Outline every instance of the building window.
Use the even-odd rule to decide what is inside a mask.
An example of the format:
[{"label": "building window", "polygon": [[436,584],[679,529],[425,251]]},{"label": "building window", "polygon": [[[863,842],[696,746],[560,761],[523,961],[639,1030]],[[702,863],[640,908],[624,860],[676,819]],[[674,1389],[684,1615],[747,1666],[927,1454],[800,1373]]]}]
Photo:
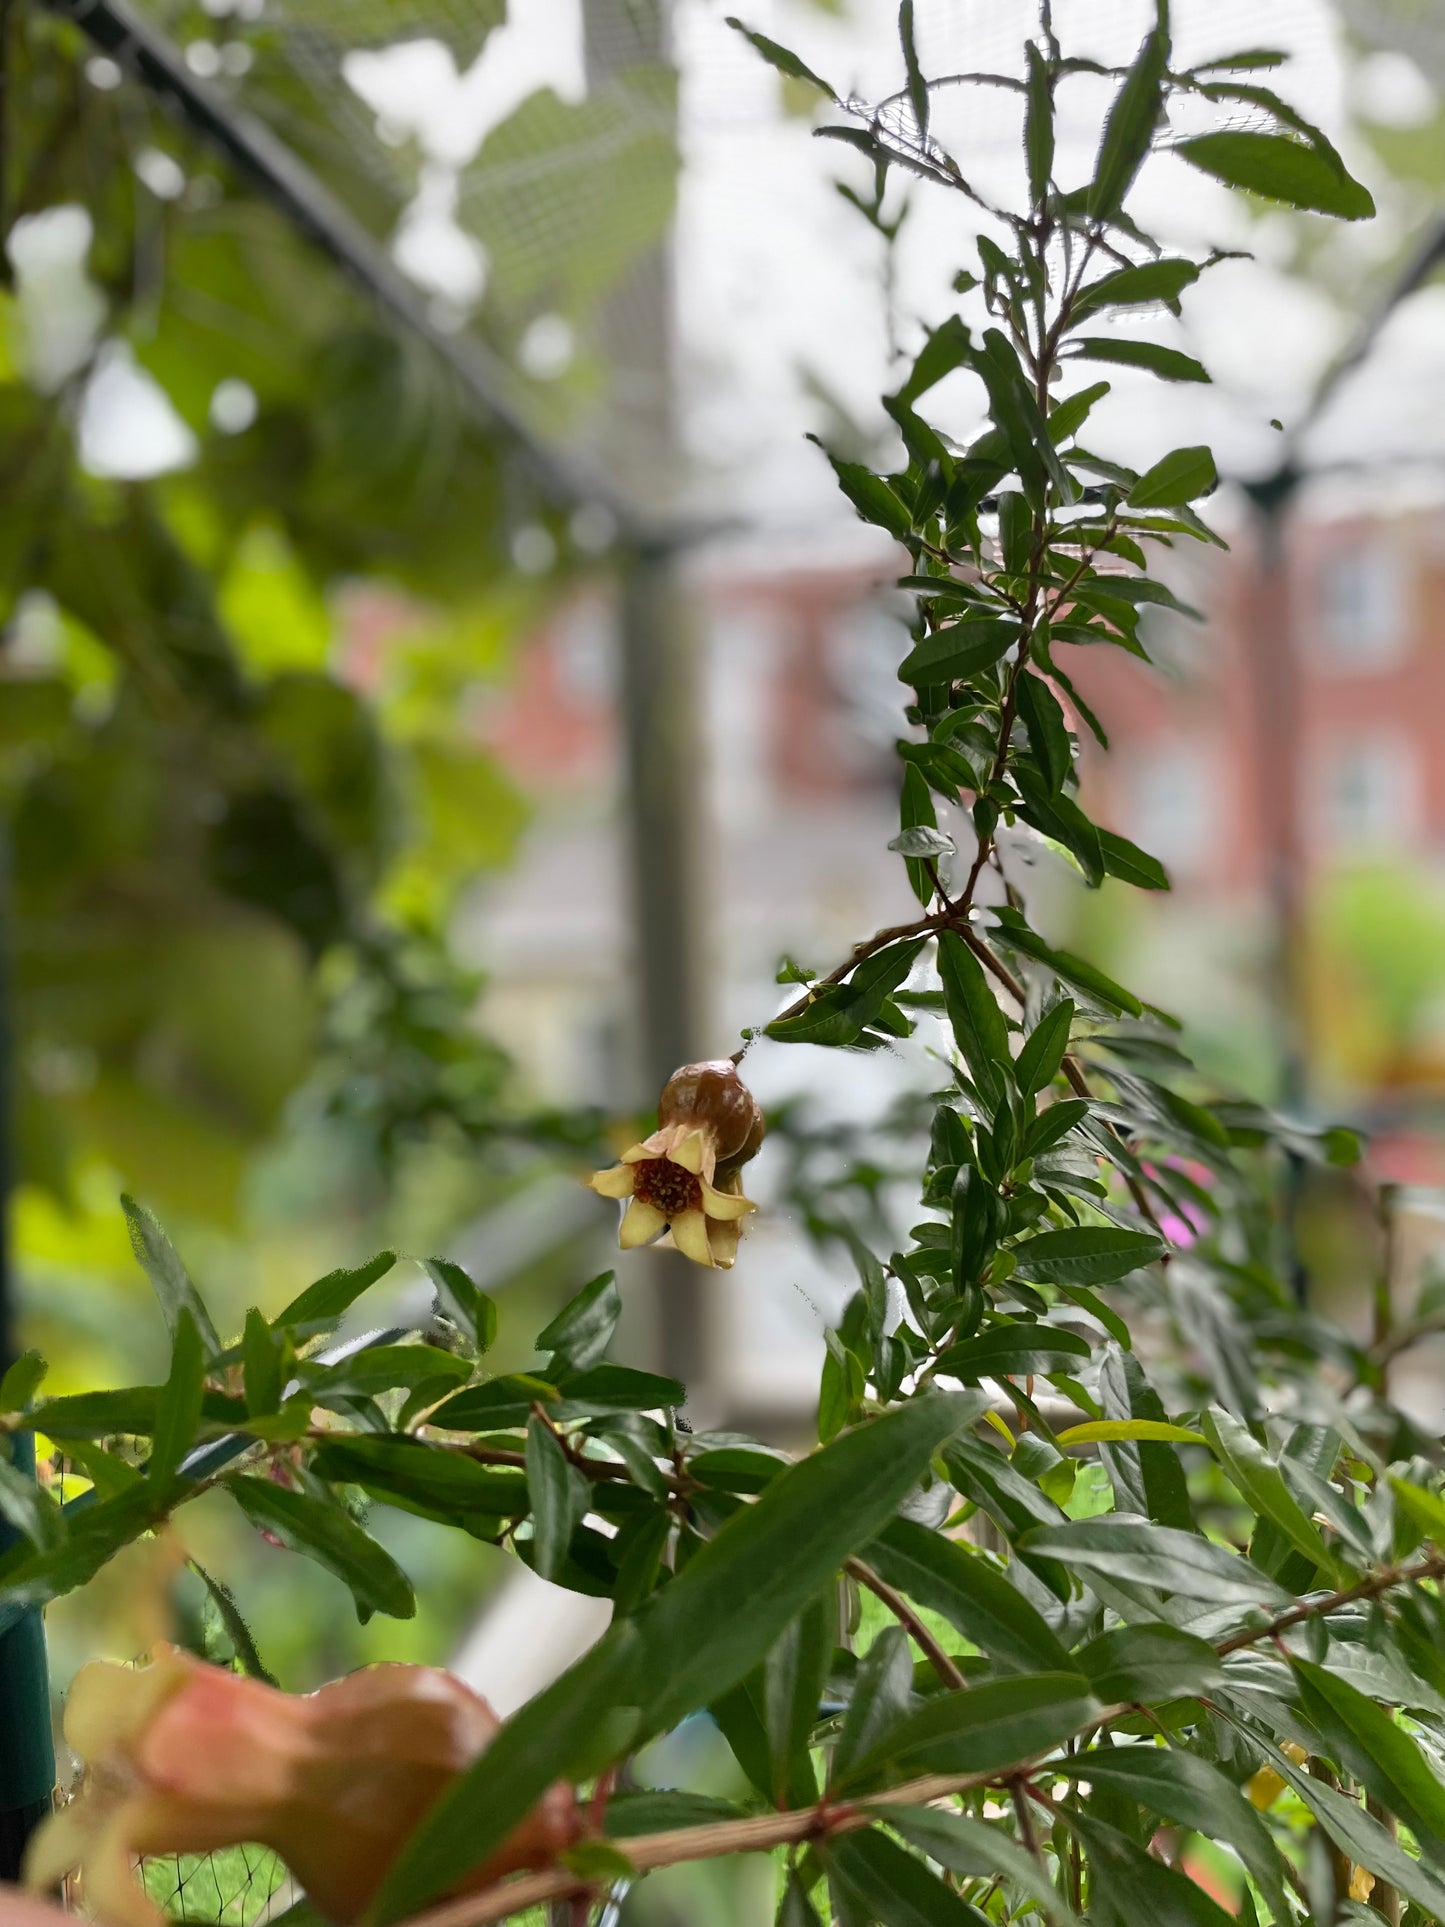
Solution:
[{"label": "building window", "polygon": [[1181,880],[1200,874],[1207,864],[1212,838],[1218,825],[1219,808],[1214,760],[1208,751],[1178,740],[1140,752],[1132,758],[1127,774],[1128,834]]},{"label": "building window", "polygon": [[1323,813],[1331,843],[1338,847],[1370,847],[1405,840],[1414,828],[1418,793],[1417,760],[1411,743],[1397,732],[1387,732],[1339,742],[1329,754],[1323,773]]},{"label": "building window", "polygon": [[1320,571],[1320,631],[1324,661],[1336,671],[1368,673],[1395,666],[1406,652],[1407,641],[1403,572],[1393,549],[1382,540],[1343,548],[1328,558]]}]

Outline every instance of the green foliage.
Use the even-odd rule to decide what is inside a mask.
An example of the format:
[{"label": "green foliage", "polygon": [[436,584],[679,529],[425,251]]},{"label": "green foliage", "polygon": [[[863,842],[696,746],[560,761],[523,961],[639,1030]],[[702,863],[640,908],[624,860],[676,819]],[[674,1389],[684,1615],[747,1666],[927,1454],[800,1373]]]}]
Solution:
[{"label": "green foliage", "polygon": [[[809,1225],[856,1269],[859,1285],[825,1344],[816,1448],[790,1461],[759,1439],[687,1429],[681,1384],[609,1359],[622,1305],[611,1273],[590,1281],[536,1338],[537,1371],[488,1371],[498,1311],[455,1263],[428,1260],[437,1306],[427,1329],[327,1362],[322,1336],[395,1258],[329,1274],[224,1345],[183,1264],[149,1213],[127,1208],[173,1342],[164,1384],[45,1399],[39,1362],[21,1361],[0,1390],[0,1433],[45,1433],[99,1495],[61,1510],[0,1460],[0,1511],[24,1536],[0,1557],[2,1616],[84,1584],[115,1552],[206,1491],[225,1489],[255,1526],[327,1568],[366,1612],[410,1613],[411,1583],[371,1530],[367,1504],[443,1521],[510,1550],[555,1584],[614,1602],[611,1629],[457,1777],[392,1866],[371,1918],[400,1920],[466,1878],[559,1778],[591,1791],[596,1825],[567,1855],[554,1886],[604,1889],[658,1864],[760,1847],[782,1856],[782,1927],[1159,1920],[1218,1927],[1230,1917],[1191,1875],[1194,1836],[1217,1843],[1251,1922],[1438,1918],[1445,1833],[1445,1510],[1434,1448],[1383,1393],[1378,1360],[1291,1299],[1265,1201],[1283,1155],[1349,1162],[1349,1133],[1309,1132],[1209,1090],[1160,1012],[1035,929],[1013,860],[1018,825],[1083,875],[1165,887],[1157,860],[1089,818],[1077,787],[1075,725],[1091,726],[1059,657],[1073,647],[1145,653],[1140,608],[1176,602],[1147,566],[1159,544],[1216,538],[1190,505],[1215,485],[1208,449],[1176,449],[1139,474],[1077,445],[1102,387],[1067,389],[1072,360],[1119,359],[1171,380],[1204,378],[1187,356],[1074,331],[1086,318],[1181,301],[1210,261],[1160,260],[1125,209],[1155,145],[1257,194],[1348,217],[1367,201],[1325,139],[1273,94],[1222,76],[1274,63],[1262,54],[1176,72],[1164,6],[1130,68],[1116,73],[1089,179],[1058,182],[1054,102],[1093,62],[1065,56],[1046,10],[1016,93],[1028,202],[998,218],[955,285],[970,307],[931,332],[889,403],[909,459],[891,474],[835,461],[843,494],[908,552],[902,587],[915,601],[897,847],[922,907],[913,923],[868,938],[832,973],[783,972],[804,991],[763,1033],[779,1045],[861,1050],[927,1034],[939,1060],[912,1232],[884,1261],[873,1249],[879,1169],[857,1162],[808,1194]],[[876,170],[899,165],[968,200],[968,174],[929,134],[929,90],[906,5],[899,23],[907,86],[885,113],[844,102],[775,42],[748,37],[788,79],[821,87]],[[615,1775],[654,1737],[706,1711],[751,1789],[741,1808],[688,1789],[612,1791]],[[914,408],[945,373],[972,375],[988,421],[967,448],[951,447]],[[1169,133],[1180,96],[1264,113],[1273,133]],[[188,664],[220,704],[236,699],[222,651]],[[962,839],[937,830],[937,795],[968,814]],[[1347,1897],[1356,1867],[1375,1876],[1374,1911]],[[263,1665],[241,1622],[232,1639],[249,1671]]]}]

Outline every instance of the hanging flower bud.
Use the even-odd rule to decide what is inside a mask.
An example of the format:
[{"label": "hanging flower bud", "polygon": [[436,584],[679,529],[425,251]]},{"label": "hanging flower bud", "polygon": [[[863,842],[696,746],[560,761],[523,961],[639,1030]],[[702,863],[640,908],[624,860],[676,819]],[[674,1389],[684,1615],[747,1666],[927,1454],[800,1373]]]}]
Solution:
[{"label": "hanging flower bud", "polygon": [[764,1133],[763,1113],[730,1059],[685,1065],[670,1077],[659,1099],[657,1132],[624,1152],[620,1164],[592,1175],[586,1183],[601,1196],[630,1200],[622,1220],[619,1240],[623,1250],[653,1243],[669,1233],[671,1244],[696,1263],[726,1269],[734,1263],[743,1217],[756,1206],[741,1193],[741,1168],[760,1148]]},{"label": "hanging flower bud", "polygon": [[[257,1843],[278,1852],[319,1910],[341,1924],[358,1919],[402,1845],[445,1787],[486,1748],[501,1724],[486,1701],[444,1670],[405,1664],[373,1665],[306,1696],[290,1695],[160,1644],[143,1670],[92,1662],[76,1675],[66,1707],[64,1735],[89,1768],[81,1794],[47,1820],[31,1842],[26,1865],[27,1884],[41,1891],[78,1868],[85,1907],[109,1927],[163,1927],[163,1919],[132,1871],[136,1856]],[[558,1784],[465,1884],[480,1886],[517,1867],[546,1865],[576,1834],[572,1790]]]}]

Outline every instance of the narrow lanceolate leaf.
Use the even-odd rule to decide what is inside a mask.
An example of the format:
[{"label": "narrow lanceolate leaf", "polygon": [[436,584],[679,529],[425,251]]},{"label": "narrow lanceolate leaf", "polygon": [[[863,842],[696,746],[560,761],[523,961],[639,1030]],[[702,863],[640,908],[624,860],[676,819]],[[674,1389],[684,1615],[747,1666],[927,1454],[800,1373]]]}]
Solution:
[{"label": "narrow lanceolate leaf", "polygon": [[533,1538],[535,1569],[542,1578],[554,1581],[561,1575],[574,1532],[587,1512],[591,1490],[585,1477],[568,1461],[554,1429],[541,1416],[533,1415],[528,1421],[525,1451],[527,1482],[533,1509]]},{"label": "narrow lanceolate leaf", "polygon": [[1353,1861],[1395,1887],[1429,1917],[1445,1918],[1445,1883],[1435,1871],[1413,1858],[1381,1823],[1354,1800],[1298,1766],[1255,1727],[1248,1728],[1249,1736],[1276,1774],[1301,1798],[1334,1844]]},{"label": "narrow lanceolate leaf", "polygon": [[1007,1024],[1002,1010],[975,954],[960,935],[947,929],[938,938],[938,962],[950,1025],[970,1072],[983,1089],[995,1095],[1000,1092],[999,1069],[1010,1065]]},{"label": "narrow lanceolate leaf", "polygon": [[1161,27],[1156,27],[1145,37],[1138,54],[1113,103],[1105,125],[1089,195],[1089,213],[1105,220],[1117,212],[1148,152],[1161,114],[1162,99],[1161,88],[1169,57],[1169,37]]},{"label": "narrow lanceolate leaf", "polygon": [[43,1548],[27,1543],[16,1543],[0,1559],[0,1633],[7,1629],[5,1613],[45,1604],[87,1583],[122,1547],[133,1542],[165,1516],[166,1501],[147,1479],[139,1479],[118,1495],[78,1510],[67,1518],[65,1536]]},{"label": "narrow lanceolate leaf", "polygon": [[1193,1752],[1152,1744],[1103,1746],[1069,1759],[1062,1770],[1094,1786],[1115,1789],[1145,1806],[1150,1812],[1232,1847],[1264,1895],[1279,1922],[1290,1918],[1284,1896],[1283,1868],[1278,1849],[1254,1808],[1219,1770]]},{"label": "narrow lanceolate leaf", "polygon": [[1346,1585],[1354,1576],[1342,1560],[1327,1548],[1318,1529],[1295,1499],[1278,1468],[1243,1423],[1223,1409],[1215,1406],[1203,1414],[1200,1422],[1228,1478],[1257,1515],[1272,1521],[1285,1537],[1336,1585]]},{"label": "narrow lanceolate leaf", "polygon": [[243,1380],[248,1416],[254,1418],[272,1415],[279,1409],[283,1388],[283,1358],[284,1338],[274,1330],[257,1307],[251,1307],[247,1312],[242,1341]]},{"label": "narrow lanceolate leaf", "polygon": [[847,1927],[979,1927],[982,1916],[923,1863],[886,1835],[871,1829],[838,1837],[820,1850],[837,1903],[840,1923]]},{"label": "narrow lanceolate leaf", "polygon": [[1030,1097],[1047,1088],[1059,1071],[1069,1046],[1071,1027],[1077,1009],[1071,999],[1064,998],[1049,1011],[1029,1035],[1014,1064],[1015,1079],[1021,1092]]},{"label": "narrow lanceolate leaf", "polygon": [[973,615],[937,629],[907,655],[897,671],[899,680],[917,688],[967,680],[994,666],[1019,640],[1020,628],[1015,620]]},{"label": "narrow lanceolate leaf", "polygon": [[339,1269],[327,1274],[306,1288],[283,1309],[272,1322],[278,1330],[306,1325],[331,1323],[340,1318],[362,1293],[394,1267],[397,1255],[390,1251],[383,1251],[359,1266]]},{"label": "narrow lanceolate leaf", "polygon": [[407,1619],[415,1613],[415,1599],[407,1576],[386,1551],[363,1530],[336,1500],[319,1485],[310,1491],[297,1491],[260,1477],[242,1475],[225,1480],[225,1486],[253,1524],[276,1535],[286,1546],[311,1558],[342,1580],[352,1593],[359,1617],[364,1621],[377,1611]]},{"label": "narrow lanceolate leaf", "polygon": [[905,540],[912,530],[912,518],[906,506],[888,483],[862,464],[838,459],[829,454],[828,459],[833,468],[840,488],[852,504],[860,519],[882,528],[899,540]]},{"label": "narrow lanceolate leaf", "polygon": [[521,1518],[529,1509],[528,1484],[521,1469],[487,1466],[445,1447],[409,1437],[339,1433],[314,1454],[311,1464],[319,1477],[337,1483],[356,1484],[381,1501],[449,1523],[463,1523],[471,1514]]},{"label": "narrow lanceolate leaf", "polygon": [[607,1271],[588,1283],[538,1335],[534,1342],[537,1352],[554,1354],[554,1368],[580,1371],[600,1361],[611,1341],[621,1314],[621,1299],[613,1272]]},{"label": "narrow lanceolate leaf", "polygon": [[[1192,1532],[1195,1523],[1184,1470],[1170,1440],[1160,1435],[1185,1430],[1168,1424],[1164,1405],[1137,1358],[1120,1344],[1107,1346],[1099,1376],[1099,1396],[1106,1415],[1103,1425],[1160,1429],[1100,1439],[1101,1457],[1112,1482],[1116,1509],[1144,1514],[1162,1525]],[[1176,1442],[1204,1443],[1201,1434],[1192,1434]]]},{"label": "narrow lanceolate leaf", "polygon": [[1029,737],[1030,747],[1051,795],[1058,795],[1073,767],[1073,746],[1060,703],[1046,681],[1027,669],[1017,680],[1015,687],[1019,710]]},{"label": "narrow lanceolate leaf", "polygon": [[1129,839],[1115,832],[1100,827],[1098,832],[1101,855],[1105,872],[1137,888],[1166,891],[1171,888],[1169,876],[1162,863]]},{"label": "narrow lanceolate leaf", "polygon": [[1164,1249],[1163,1240],[1151,1233],[1130,1231],[1111,1225],[1077,1227],[1043,1232],[1020,1243],[1015,1250],[1023,1275],[1053,1282],[1078,1282],[1094,1285],[1115,1282],[1159,1257]]},{"label": "narrow lanceolate leaf", "polygon": [[21,1411],[28,1407],[48,1371],[47,1362],[37,1350],[28,1350],[15,1360],[0,1379],[0,1413]]},{"label": "narrow lanceolate leaf", "polygon": [[1102,1702],[1154,1705],[1207,1693],[1226,1683],[1223,1665],[1210,1644],[1170,1624],[1118,1626],[1096,1637],[1079,1650],[1074,1660]]},{"label": "narrow lanceolate leaf", "polygon": [[1025,148],[1031,201],[1036,208],[1045,202],[1053,166],[1055,140],[1053,100],[1047,64],[1037,46],[1030,42],[1026,49],[1028,63],[1025,128]]},{"label": "narrow lanceolate leaf", "polygon": [[1208,1443],[1203,1434],[1195,1430],[1168,1422],[1130,1419],[1124,1420],[1106,1419],[1081,1423],[1057,1434],[1057,1443],[1063,1447],[1093,1443],[1140,1442],[1176,1442],[1203,1445]]},{"label": "narrow lanceolate leaf", "polygon": [[1199,170],[1230,186],[1294,207],[1352,220],[1372,218],[1377,210],[1370,192],[1315,145],[1285,135],[1228,130],[1196,136],[1178,143],[1174,151]]},{"label": "narrow lanceolate leaf", "polygon": [[1072,308],[1070,319],[1076,322],[1095,310],[1123,306],[1141,306],[1164,303],[1178,311],[1178,297],[1199,278],[1200,268],[1187,259],[1163,259],[1121,269],[1092,282],[1082,289]]},{"label": "narrow lanceolate leaf", "polygon": [[498,1317],[495,1301],[477,1287],[463,1266],[451,1260],[434,1256],[423,1261],[424,1267],[436,1290],[439,1309],[474,1343],[478,1353],[485,1353],[495,1341]]},{"label": "narrow lanceolate leaf", "polygon": [[1126,500],[1129,508],[1142,509],[1179,506],[1191,502],[1217,486],[1218,476],[1211,450],[1201,445],[1174,450],[1145,472],[1131,488]]},{"label": "narrow lanceolate leaf", "polygon": [[160,1396],[147,1475],[160,1486],[173,1481],[185,1456],[195,1441],[202,1408],[205,1366],[202,1337],[188,1308],[181,1308],[175,1330],[170,1374]]},{"label": "narrow lanceolate leaf", "polygon": [[1322,1667],[1297,1657],[1292,1664],[1300,1689],[1302,1712],[1322,1732],[1339,1763],[1388,1811],[1409,1826],[1421,1848],[1432,1861],[1445,1867],[1445,1788],[1414,1740],[1377,1701]]},{"label": "narrow lanceolate leaf", "polygon": [[764,1670],[764,1714],[771,1768],[771,1792],[776,1804],[805,1804],[816,1797],[817,1788],[808,1749],[827,1677],[837,1623],[836,1589],[831,1587],[791,1621],[768,1654]]},{"label": "narrow lanceolate leaf", "polygon": [[1107,337],[1074,337],[1070,343],[1071,357],[1135,367],[1149,371],[1166,380],[1207,383],[1212,379],[1201,362],[1181,351],[1160,344]]},{"label": "narrow lanceolate leaf", "polygon": [[0,1518],[42,1552],[52,1551],[62,1543],[66,1535],[65,1517],[55,1501],[36,1481],[31,1465],[31,1442],[27,1437],[17,1452],[17,1438],[0,1439]]},{"label": "narrow lanceolate leaf", "polygon": [[908,1519],[898,1518],[866,1550],[863,1557],[886,1581],[921,1606],[940,1614],[1002,1670],[1022,1672],[1062,1672],[1073,1665],[1062,1644],[1038,1611],[981,1552]]},{"label": "narrow lanceolate leaf", "polygon": [[153,1213],[124,1193],[121,1199],[135,1256],[150,1280],[173,1341],[182,1309],[189,1312],[203,1341],[207,1356],[212,1356],[222,1348],[210,1316],[185,1267]]},{"label": "narrow lanceolate leaf", "polygon": [[1238,1554],[1194,1534],[1115,1514],[1037,1528],[1020,1540],[1020,1549],[1054,1558],[1082,1573],[1097,1572],[1101,1577],[1154,1588],[1196,1600],[1238,1605],[1286,1603],[1287,1597],[1273,1581]]},{"label": "narrow lanceolate leaf", "polygon": [[915,41],[913,0],[901,0],[899,12],[899,32],[904,60],[908,95],[920,140],[926,138],[929,124],[929,91],[920,66]]},{"label": "narrow lanceolate leaf", "polygon": [[1233,1917],[1205,1893],[1204,1889],[1184,1874],[1152,1857],[1123,1833],[1075,1809],[1065,1809],[1066,1823],[1078,1833],[1087,1850],[1091,1879],[1091,1913],[1098,1902],[1108,1906],[1112,1920],[1158,1923],[1158,1927],[1232,1927]]},{"label": "narrow lanceolate leaf", "polygon": [[847,1558],[879,1533],[940,1448],[976,1411],[966,1395],[922,1397],[838,1437],[776,1478],[755,1502],[730,1518],[672,1582],[653,1594],[636,1613],[613,1627],[590,1653],[508,1722],[483,1755],[439,1800],[393,1866],[372,1911],[381,1926],[423,1905],[488,1855],[557,1777],[582,1778],[723,1695],[759,1663],[794,1616],[825,1586]]},{"label": "narrow lanceolate leaf", "polygon": [[1098,1718],[1103,1708],[1080,1673],[1067,1671],[988,1681],[965,1692],[954,1692],[926,1702],[895,1728],[856,1768],[849,1782],[854,1785],[884,1775],[893,1782],[932,1772],[963,1775],[993,1773],[1019,1766],[1052,1749]]},{"label": "narrow lanceolate leaf", "polygon": [[237,1664],[243,1673],[273,1686],[280,1685],[262,1659],[250,1628],[229,1588],[193,1558],[186,1562],[204,1584],[215,1606],[226,1634],[231,1641]]},{"label": "narrow lanceolate leaf", "polygon": [[990,1825],[950,1809],[889,1805],[877,1809],[879,1818],[911,1844],[951,1872],[969,1878],[991,1879],[1000,1875],[1029,1900],[1034,1902],[1056,1927],[1073,1927],[1077,1919],[1036,1860],[996,1824]]},{"label": "narrow lanceolate leaf", "polygon": [[[922,833],[936,834],[936,817],[930,788],[922,771],[912,764],[906,764],[900,798],[901,839]],[[934,887],[925,853],[909,850],[905,854],[909,881],[919,902],[926,907],[934,896]],[[936,853],[926,852],[929,858]]]},{"label": "narrow lanceolate leaf", "polygon": [[1023,1321],[1009,1325],[1000,1324],[946,1349],[938,1358],[935,1369],[940,1374],[975,1383],[981,1378],[1061,1370],[1072,1371],[1092,1354],[1088,1341],[1074,1333],[1041,1324]]},{"label": "narrow lanceolate leaf", "polygon": [[908,1636],[901,1626],[888,1625],[878,1634],[860,1660],[843,1723],[833,1750],[831,1766],[834,1779],[845,1779],[856,1762],[885,1741],[887,1734],[913,1710],[913,1662]]},{"label": "narrow lanceolate leaf", "polygon": [[804,64],[794,53],[762,34],[749,28],[735,16],[727,16],[727,25],[742,35],[773,68],[787,78],[803,81],[815,87],[835,101],[839,98],[832,86]]}]

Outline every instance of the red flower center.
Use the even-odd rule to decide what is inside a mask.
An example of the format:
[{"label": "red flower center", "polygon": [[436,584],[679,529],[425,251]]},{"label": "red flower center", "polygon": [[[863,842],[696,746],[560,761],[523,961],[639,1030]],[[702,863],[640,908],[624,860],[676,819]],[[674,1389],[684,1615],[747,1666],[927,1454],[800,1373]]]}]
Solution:
[{"label": "red flower center", "polygon": [[633,1167],[634,1197],[657,1210],[670,1221],[687,1211],[700,1209],[702,1204],[701,1184],[697,1176],[667,1158],[641,1161]]}]

